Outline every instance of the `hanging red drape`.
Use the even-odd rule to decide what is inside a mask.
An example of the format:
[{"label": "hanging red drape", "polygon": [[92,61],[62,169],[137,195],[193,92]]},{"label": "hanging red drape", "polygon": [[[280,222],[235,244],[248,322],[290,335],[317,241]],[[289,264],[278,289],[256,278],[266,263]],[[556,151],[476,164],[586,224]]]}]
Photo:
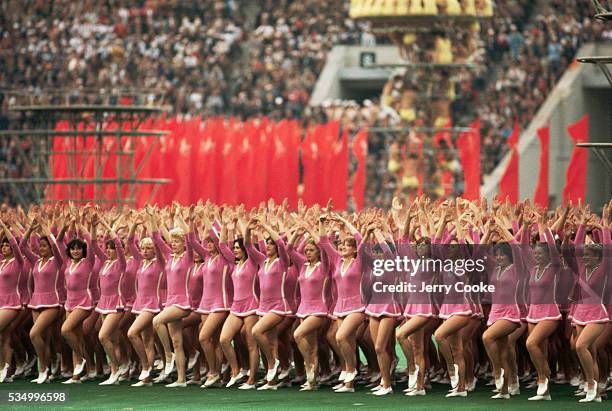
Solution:
[{"label": "hanging red drape", "polygon": [[329,195],[333,202],[334,208],[341,210],[345,210],[347,207],[348,195],[348,171],[349,167],[348,156],[348,130],[345,129],[340,139],[335,141],[332,146],[332,154],[333,158],[331,162],[330,172],[327,179],[330,181],[329,190],[330,190]]},{"label": "hanging red drape", "polygon": [[464,189],[463,198],[470,200],[476,200],[480,198],[480,120],[477,119],[470,124],[471,132],[465,132],[460,134],[457,143],[460,154],[460,159],[464,174]]},{"label": "hanging red drape", "polygon": [[549,149],[550,129],[548,125],[537,130],[537,132],[540,142],[540,169],[538,182],[534,196],[534,203],[544,208],[548,208],[549,200]]},{"label": "hanging red drape", "polygon": [[368,136],[367,129],[361,129],[354,138],[351,146],[351,150],[357,162],[357,168],[353,177],[352,188],[352,195],[356,210],[361,210],[364,206],[366,175],[366,161],[368,150]]},{"label": "hanging red drape", "polygon": [[[571,201],[576,204],[580,198],[584,201],[586,192],[586,183],[588,160],[588,153],[587,149],[574,147],[570,159],[566,172],[566,184],[563,191],[563,199],[564,203]],[[567,127],[568,134],[575,144],[581,143],[585,143],[589,141],[589,116],[587,113],[577,122]]]},{"label": "hanging red drape", "polygon": [[507,142],[511,149],[511,160],[506,170],[499,183],[499,196],[500,201],[505,201],[506,197],[513,204],[517,203],[519,199],[519,156],[516,147],[519,140],[520,132],[520,125],[516,120],[513,131]]}]

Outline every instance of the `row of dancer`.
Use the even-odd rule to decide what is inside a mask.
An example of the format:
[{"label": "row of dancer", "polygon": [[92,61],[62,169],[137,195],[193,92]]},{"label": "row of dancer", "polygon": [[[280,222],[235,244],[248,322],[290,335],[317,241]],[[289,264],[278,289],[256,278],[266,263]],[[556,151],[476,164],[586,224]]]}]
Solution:
[{"label": "row of dancer", "polygon": [[[100,385],[116,384],[139,372],[137,386],[152,385],[156,357],[161,370],[154,381],[165,382],[176,370],[176,379],[167,387],[184,387],[205,377],[202,388],[239,385],[239,389],[255,389],[260,360],[266,369],[260,390],[277,389],[289,381],[294,368],[297,382],[305,378],[302,391],[314,390],[336,370],[340,371],[335,392],[354,392],[356,381],[373,381],[372,394],[379,396],[393,393],[396,339],[408,359],[406,396],[423,396],[430,381],[449,379],[449,397],[463,397],[476,386],[476,370],[490,367],[497,400],[519,394],[520,371],[534,373],[535,400],[550,400],[550,376],[584,381],[577,394],[586,397],[581,401],[601,401],[609,371],[611,333],[608,277],[610,273],[610,219],[607,204],[600,218],[581,205],[549,212],[525,203],[516,205],[458,200],[434,204],[421,197],[405,204],[396,199],[391,210],[370,210],[359,213],[333,213],[331,203],[325,208],[268,204],[253,210],[199,204],[188,207],[101,210],[90,205],[80,208],[71,205],[3,211],[0,313],[1,381],[23,374],[27,357],[38,359],[38,384],[61,372],[73,374],[65,383],[75,384],[103,373],[107,361],[110,374]],[[380,301],[374,294],[372,261],[379,257],[391,260],[395,257],[449,259],[487,257],[486,276],[499,289],[490,305],[467,293],[458,302],[412,297]],[[412,276],[423,283],[436,284],[456,280],[458,273],[423,269]],[[572,278],[572,297],[581,303],[557,304],[554,291],[561,278]],[[579,252],[565,252],[562,244],[572,244]],[[368,363],[360,370],[359,348]],[[562,351],[568,361],[550,361]],[[188,382],[187,369],[194,369]]]}]

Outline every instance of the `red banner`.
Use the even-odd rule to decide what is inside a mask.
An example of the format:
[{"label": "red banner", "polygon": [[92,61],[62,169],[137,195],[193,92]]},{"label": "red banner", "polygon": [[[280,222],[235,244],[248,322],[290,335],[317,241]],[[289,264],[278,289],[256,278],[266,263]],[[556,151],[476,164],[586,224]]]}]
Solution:
[{"label": "red banner", "polygon": [[511,148],[511,160],[506,170],[499,183],[499,199],[503,202],[507,197],[512,204],[516,204],[519,199],[519,156],[516,148],[520,135],[520,124],[516,121],[511,135],[508,139],[508,144]]},{"label": "red banner", "polygon": [[[336,208],[343,209],[347,208],[348,187],[348,133],[340,134],[340,126],[338,122],[317,125],[306,131],[306,137],[300,145],[302,132],[296,120],[273,121],[265,118],[243,122],[236,118],[210,118],[204,121],[199,116],[188,119],[180,117],[166,118],[162,116],[142,123],[141,130],[164,130],[170,133],[160,138],[158,144],[150,138],[123,138],[119,142],[116,137],[72,139],[55,138],[52,169],[55,178],[81,177],[94,178],[94,156],[72,156],[80,161],[74,165],[69,158],[69,151],[86,150],[93,152],[96,144],[101,155],[99,160],[101,177],[110,179],[129,178],[127,157],[116,155],[118,151],[134,151],[134,167],[142,167],[136,178],[169,178],[172,182],[159,188],[153,197],[153,184],[137,185],[135,193],[137,206],[141,207],[148,202],[166,206],[174,201],[186,204],[209,200],[217,203],[236,204],[244,203],[249,209],[272,197],[279,203],[287,198],[291,207],[297,206],[300,173],[299,150],[301,145],[304,174],[304,202],[325,204],[329,198],[333,198]],[[82,186],[76,191],[65,185],[56,185],[47,190],[48,200],[105,198],[110,201],[130,195],[126,184],[119,194],[116,184],[103,185],[103,192],[95,193],[93,185]],[[104,125],[104,130],[129,129],[128,125],[111,122]],[[57,130],[69,130],[68,123],[58,123]]]},{"label": "red banner", "polygon": [[[563,191],[563,199],[564,203],[571,201],[575,204],[581,199],[585,200],[588,157],[588,153],[587,149],[574,147],[566,172],[566,184]],[[568,126],[567,130],[571,138],[575,144],[581,143],[585,143],[589,141],[589,115],[587,114],[575,123]]]},{"label": "red banner", "polygon": [[368,134],[366,129],[362,129],[357,134],[353,140],[351,147],[352,152],[358,163],[357,169],[353,177],[352,188],[352,195],[356,210],[361,210],[364,206],[366,175],[366,160],[368,152]]},{"label": "red banner", "polygon": [[550,129],[548,125],[537,130],[537,133],[540,140],[540,169],[538,182],[534,196],[534,203],[544,208],[547,208],[549,203],[549,149]]},{"label": "red banner", "polygon": [[480,175],[481,171],[480,166],[480,120],[476,119],[470,126],[473,131],[463,133],[459,136],[457,144],[460,154],[460,159],[464,173],[464,189],[463,198],[470,200],[476,200],[480,198]]}]

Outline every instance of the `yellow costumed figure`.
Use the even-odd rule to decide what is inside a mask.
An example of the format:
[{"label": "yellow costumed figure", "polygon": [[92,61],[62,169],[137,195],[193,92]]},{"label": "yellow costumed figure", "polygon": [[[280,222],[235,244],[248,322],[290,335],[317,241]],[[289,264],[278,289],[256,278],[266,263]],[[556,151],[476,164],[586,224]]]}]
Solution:
[{"label": "yellow costumed figure", "polygon": [[437,7],[436,0],[424,0],[424,7],[423,14],[430,15],[437,15],[438,11]]},{"label": "yellow costumed figure", "polygon": [[423,9],[422,0],[411,0],[409,14],[412,15],[418,15],[423,14]]}]

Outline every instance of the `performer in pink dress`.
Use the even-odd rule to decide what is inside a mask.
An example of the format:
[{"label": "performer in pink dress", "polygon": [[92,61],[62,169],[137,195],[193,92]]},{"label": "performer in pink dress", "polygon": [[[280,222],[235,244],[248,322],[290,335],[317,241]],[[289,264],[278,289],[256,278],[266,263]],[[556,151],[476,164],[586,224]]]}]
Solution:
[{"label": "performer in pink dress", "polygon": [[578,248],[575,253],[578,270],[577,286],[580,290],[581,297],[573,315],[573,321],[576,325],[577,335],[575,347],[587,385],[586,397],[579,402],[593,402],[599,397],[598,386],[599,380],[595,342],[609,325],[609,314],[602,300],[607,292],[606,287],[612,286],[608,283],[612,267],[612,257],[611,252],[612,240],[610,236],[610,210],[604,205],[601,223],[602,239],[602,244],[590,244],[585,246],[585,228],[584,223],[586,219],[584,213],[577,231],[575,244]]},{"label": "performer in pink dress", "polygon": [[99,248],[97,242],[92,243],[93,250],[102,263],[99,279],[100,283],[100,297],[96,309],[102,316],[102,323],[98,337],[110,361],[111,371],[110,377],[99,385],[114,385],[119,383],[119,377],[128,371],[127,361],[123,362],[116,350],[118,344],[120,327],[119,326],[125,305],[124,299],[121,293],[121,284],[127,265],[122,245],[113,228],[109,226],[104,219],[94,216],[93,227],[95,237],[98,220],[104,227],[111,239],[106,242],[106,252]]},{"label": "performer in pink dress", "polygon": [[9,332],[13,321],[17,318],[19,311],[23,309],[21,298],[19,292],[19,281],[24,268],[24,260],[16,240],[12,233],[0,218],[0,229],[2,230],[1,243],[2,260],[0,262],[0,351],[0,384],[6,379],[12,358],[11,337]]},{"label": "performer in pink dress", "polygon": [[485,234],[477,250],[485,250],[494,231],[503,242],[497,243],[492,253],[484,254],[477,252],[477,257],[485,259],[489,266],[492,262],[494,267],[489,267],[489,284],[494,285],[495,290],[487,324],[488,328],[482,335],[483,342],[491,363],[496,387],[499,392],[491,398],[496,399],[510,399],[509,387],[511,370],[512,366],[509,361],[508,352],[517,348],[509,346],[508,338],[516,329],[520,328],[521,315],[517,300],[521,275],[525,271],[519,244],[511,233],[497,220],[493,223],[488,223]]},{"label": "performer in pink dress", "polygon": [[260,298],[257,313],[261,317],[253,328],[253,335],[267,362],[266,384],[257,390],[277,389],[277,386],[271,383],[275,378],[280,364],[278,352],[278,333],[277,326],[283,321],[285,317],[292,314],[288,301],[285,295],[285,285],[287,272],[290,262],[286,249],[285,243],[274,229],[261,220],[252,220],[260,228],[268,233],[269,237],[266,241],[266,258],[260,266],[258,274],[260,289]]},{"label": "performer in pink dress", "polygon": [[[136,246],[134,234],[138,223],[133,223],[128,238],[128,246],[131,250],[132,256],[139,264],[136,274],[136,297],[132,312],[138,315],[128,331],[128,337],[141,363],[141,372],[138,382],[132,385],[138,387],[152,385],[152,367],[155,355],[153,320],[154,316],[161,311],[160,292],[161,283],[165,275],[165,257],[161,250],[150,237],[143,238],[140,242],[140,249]],[[152,230],[154,225],[151,220],[156,217],[149,215],[147,223],[150,233],[157,237],[160,235]]]},{"label": "performer in pink dress", "polygon": [[334,337],[338,345],[339,353],[342,358],[344,366],[339,377],[339,383],[335,388],[335,392],[354,392],[354,380],[358,373],[357,368],[356,348],[357,344],[357,334],[359,327],[365,322],[365,307],[361,287],[363,249],[364,245],[361,234],[350,222],[338,215],[333,215],[329,219],[341,228],[346,227],[351,235],[343,239],[337,251],[331,243],[329,235],[321,237],[319,244],[329,262],[336,291],[335,302],[333,313],[336,329]]},{"label": "performer in pink dress", "polygon": [[[304,359],[308,384],[299,391],[317,390],[317,375],[319,366],[318,349],[318,331],[327,327],[329,322],[329,301],[325,298],[330,296],[330,270],[329,259],[323,255],[319,245],[323,232],[323,221],[319,220],[319,234],[317,234],[306,225],[300,226],[289,241],[287,251],[292,261],[299,273],[298,279],[301,298],[296,314],[301,319],[300,323],[294,332],[295,341]],[[294,245],[306,230],[310,235],[304,249],[304,255],[294,250]]]},{"label": "performer in pink dress", "polygon": [[[397,320],[402,315],[402,308],[393,295],[387,295],[385,303],[368,301],[365,312],[369,318],[369,330],[375,351],[382,378],[380,384],[373,389],[373,395],[380,396],[392,393],[391,376],[392,361],[395,356],[389,343],[393,339]],[[394,259],[395,255],[387,243],[382,231],[381,222],[368,226],[365,238],[374,238],[381,251],[379,255],[375,256],[364,253],[368,263],[362,262],[362,267],[368,267],[368,271],[363,274],[370,283],[366,286],[368,292],[374,292],[373,281],[381,281],[385,284],[395,284],[398,280],[397,273],[393,270],[385,273],[380,277],[375,277],[371,269],[373,258]],[[371,239],[369,243],[371,247],[377,246]]]},{"label": "performer in pink dress", "polygon": [[220,238],[206,215],[203,214],[204,226],[204,231],[207,235],[207,245],[206,249],[197,241],[193,233],[195,229],[193,217],[190,216],[192,234],[187,238],[191,246],[204,260],[205,267],[202,275],[203,281],[203,294],[197,312],[201,314],[202,325],[199,336],[199,340],[205,355],[209,368],[208,378],[201,388],[207,388],[218,382],[220,378],[221,365],[217,357],[217,350],[220,346],[220,335],[223,324],[229,313],[233,297],[231,276],[235,258],[233,253],[227,245],[227,227],[222,220],[221,234]]},{"label": "performer in pink dress", "polygon": [[[409,295],[404,310],[404,314],[407,320],[396,332],[397,339],[408,361],[411,353],[414,357],[414,369],[410,371],[406,396],[422,396],[426,395],[424,387],[426,367],[426,349],[429,343],[425,338],[425,329],[429,326],[435,327],[438,315],[438,310],[431,296],[427,297],[420,293],[416,295]],[[412,260],[431,258],[431,241],[429,237],[423,236],[416,240],[414,247],[411,243],[414,239],[417,224],[410,224],[414,216],[410,212],[402,229],[402,236],[398,243],[398,252],[401,257],[405,256]],[[422,267],[416,272],[410,272],[410,282],[420,288],[422,284],[432,284],[437,275],[435,270]],[[429,234],[423,231],[422,235]]]},{"label": "performer in pink dress", "polygon": [[259,305],[258,290],[258,270],[267,257],[253,246],[251,233],[256,227],[256,223],[250,220],[244,233],[244,239],[238,238],[233,243],[233,248],[236,264],[232,272],[232,277],[234,292],[234,296],[230,313],[223,326],[220,339],[223,350],[232,370],[232,377],[226,386],[230,387],[245,376],[239,368],[234,348],[231,343],[234,338],[244,326],[249,359],[248,380],[238,388],[246,391],[255,388],[256,374],[259,363],[259,351],[252,332],[254,326],[258,320],[256,312]]},{"label": "performer in pink dress", "polygon": [[[52,335],[51,328],[59,316],[62,301],[60,295],[66,292],[59,290],[64,287],[64,281],[62,273],[64,260],[55,238],[50,231],[40,220],[35,220],[26,232],[20,244],[20,249],[33,266],[33,293],[28,307],[32,309],[33,325],[30,331],[30,337],[38,358],[39,376],[33,381],[39,384],[47,382],[52,360],[50,346]],[[33,231],[39,229],[43,236],[38,239],[38,255],[34,254],[30,247],[30,237]]]},{"label": "performer in pink dress", "polygon": [[80,383],[80,375],[85,369],[86,363],[93,364],[91,356],[86,347],[86,341],[83,331],[83,323],[90,315],[94,305],[92,290],[93,269],[95,261],[95,256],[91,246],[91,237],[83,225],[77,224],[76,218],[72,223],[72,232],[76,233],[77,226],[84,240],[74,238],[68,242],[65,269],[65,276],[67,295],[65,306],[67,317],[62,325],[61,333],[68,343],[73,353],[73,375],[71,379],[64,381],[65,384]]},{"label": "performer in pink dress", "polygon": [[154,231],[153,240],[163,253],[166,264],[165,271],[167,278],[168,289],[165,309],[153,319],[154,328],[164,348],[166,359],[166,364],[162,375],[164,380],[172,371],[176,359],[177,378],[175,382],[165,385],[170,388],[186,387],[186,359],[183,344],[182,319],[188,316],[191,311],[191,306],[188,291],[188,273],[193,261],[193,250],[190,242],[186,238],[189,229],[178,209],[174,217],[180,226],[171,230],[171,248],[166,245],[159,234],[159,228],[155,219],[151,219],[154,225]]},{"label": "performer in pink dress", "polygon": [[533,250],[525,249],[524,258],[524,263],[529,275],[529,287],[528,291],[529,307],[527,317],[529,334],[527,339],[526,346],[538,374],[537,382],[538,386],[536,395],[528,399],[533,401],[542,400],[550,400],[550,395],[548,387],[550,372],[548,365],[548,339],[556,329],[562,316],[555,301],[555,291],[557,280],[557,274],[562,266],[561,259],[554,240],[552,233],[545,223],[545,217],[541,216],[537,222],[541,240],[545,240],[545,243],[537,244]]}]

